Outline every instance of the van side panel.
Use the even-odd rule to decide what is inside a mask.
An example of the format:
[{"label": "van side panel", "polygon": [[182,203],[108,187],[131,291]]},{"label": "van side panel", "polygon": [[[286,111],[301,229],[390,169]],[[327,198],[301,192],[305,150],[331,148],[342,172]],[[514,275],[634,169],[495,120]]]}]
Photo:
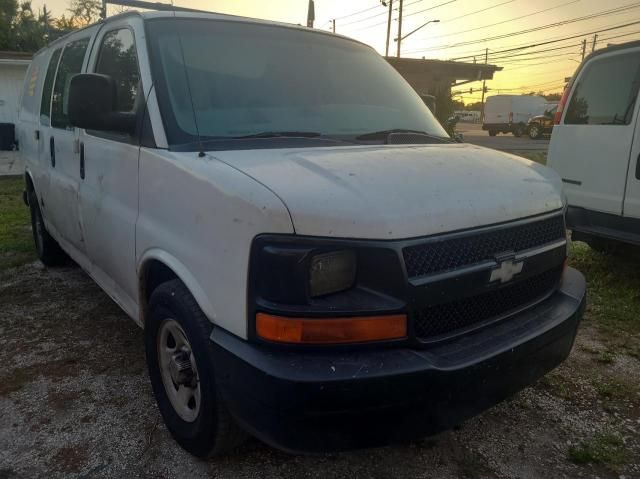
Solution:
[{"label": "van side panel", "polygon": [[46,165],[42,165],[39,160],[40,150],[42,143],[39,122],[39,111],[43,85],[51,52],[46,50],[36,55],[33,59],[27,72],[22,89],[20,110],[16,127],[16,136],[19,146],[19,155],[24,165],[26,170],[33,180],[35,188],[38,193],[46,180]]},{"label": "van side panel", "polygon": [[631,150],[636,124],[638,103],[628,116],[625,120],[624,107],[618,107],[623,112],[610,118],[599,119],[595,115],[613,111],[613,100],[619,100],[618,92],[629,89],[634,75],[620,75],[637,62],[640,55],[640,48],[618,50],[598,55],[585,62],[573,84],[560,123],[555,125],[549,149],[548,163],[562,178],[569,205],[603,213],[622,215],[625,190],[630,163]]},{"label": "van side panel", "polygon": [[[640,101],[636,103],[636,115],[634,136],[627,177],[627,181],[623,209],[623,216],[640,220]],[[640,221],[638,223],[638,229],[640,229]]]},{"label": "van side panel", "polygon": [[156,259],[162,261],[178,275],[194,296],[203,311],[212,322],[243,338],[247,338],[247,281],[251,244],[254,237],[262,233],[294,233],[291,218],[282,202],[268,189],[239,171],[209,156],[199,157],[197,152],[179,153],[145,148],[141,148],[139,164],[139,215],[136,227],[136,258],[139,274],[144,270],[145,260]]}]

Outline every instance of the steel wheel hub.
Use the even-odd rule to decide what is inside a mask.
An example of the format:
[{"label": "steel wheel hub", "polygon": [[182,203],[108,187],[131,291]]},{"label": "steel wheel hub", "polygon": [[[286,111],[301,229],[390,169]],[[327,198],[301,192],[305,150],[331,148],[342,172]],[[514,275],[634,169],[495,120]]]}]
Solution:
[{"label": "steel wheel hub", "polygon": [[168,318],[163,321],[160,327],[157,345],[159,366],[164,387],[168,398],[177,414],[186,422],[193,422],[197,418],[201,403],[201,392],[196,361],[190,344],[182,327],[173,319]]}]

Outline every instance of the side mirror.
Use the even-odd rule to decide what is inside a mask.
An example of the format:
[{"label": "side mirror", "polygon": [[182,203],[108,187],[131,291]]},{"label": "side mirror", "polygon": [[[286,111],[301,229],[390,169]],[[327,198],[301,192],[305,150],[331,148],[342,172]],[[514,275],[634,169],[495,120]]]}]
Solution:
[{"label": "side mirror", "polygon": [[68,110],[70,122],[73,126],[90,130],[116,131],[134,134],[136,126],[136,113],[124,113],[114,111],[117,104],[117,91],[115,83],[110,76],[99,74],[77,74],[70,81]]}]

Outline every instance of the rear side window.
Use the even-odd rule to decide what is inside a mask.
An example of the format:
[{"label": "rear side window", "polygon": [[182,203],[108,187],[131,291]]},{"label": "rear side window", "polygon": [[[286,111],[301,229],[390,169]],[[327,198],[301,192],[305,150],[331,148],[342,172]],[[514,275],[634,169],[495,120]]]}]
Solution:
[{"label": "rear side window", "polygon": [[565,116],[565,124],[584,125],[629,125],[632,119],[640,82],[640,52],[633,52],[596,60],[587,65],[576,86]]},{"label": "rear side window", "polygon": [[53,90],[53,94],[51,112],[51,126],[64,129],[71,128],[68,117],[68,104],[70,83],[73,76],[81,72],[82,65],[89,41],[87,38],[67,44],[63,52],[58,69]]},{"label": "rear side window", "polygon": [[136,50],[132,32],[128,29],[120,29],[106,34],[102,42],[95,72],[108,75],[115,81],[117,92],[117,101],[116,110],[120,112],[133,112],[139,88],[140,78]]},{"label": "rear side window", "polygon": [[42,95],[42,99],[40,109],[40,121],[44,126],[49,124],[51,108],[51,97],[56,70],[61,52],[61,48],[57,48],[51,56],[47,70]]}]

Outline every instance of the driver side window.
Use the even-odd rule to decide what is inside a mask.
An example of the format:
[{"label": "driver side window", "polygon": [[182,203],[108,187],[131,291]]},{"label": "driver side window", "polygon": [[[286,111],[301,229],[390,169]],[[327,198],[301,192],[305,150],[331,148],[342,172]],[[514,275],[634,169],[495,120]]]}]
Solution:
[{"label": "driver side window", "polygon": [[[136,113],[140,101],[139,94],[141,87],[137,55],[133,33],[127,27],[106,33],[101,42],[95,73],[111,76],[115,84],[117,93],[117,104],[114,111],[125,113]],[[99,136],[105,136],[123,141],[131,141],[129,134],[100,132]]]}]

